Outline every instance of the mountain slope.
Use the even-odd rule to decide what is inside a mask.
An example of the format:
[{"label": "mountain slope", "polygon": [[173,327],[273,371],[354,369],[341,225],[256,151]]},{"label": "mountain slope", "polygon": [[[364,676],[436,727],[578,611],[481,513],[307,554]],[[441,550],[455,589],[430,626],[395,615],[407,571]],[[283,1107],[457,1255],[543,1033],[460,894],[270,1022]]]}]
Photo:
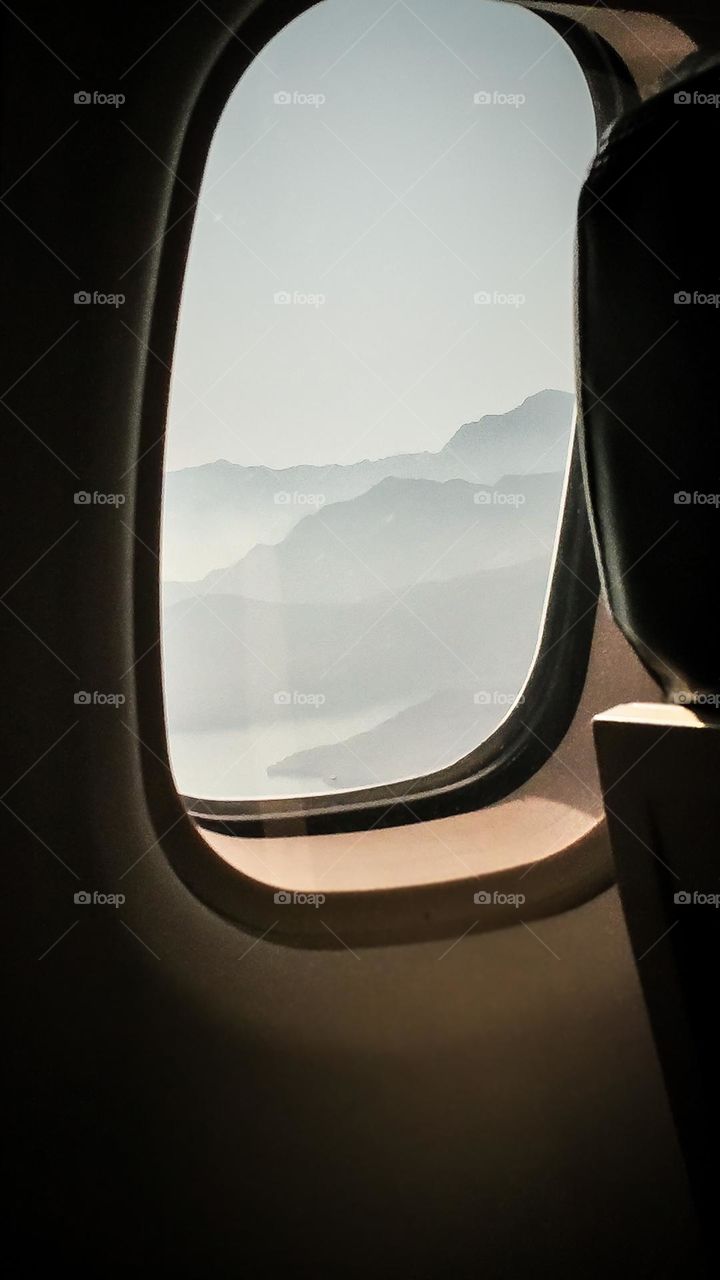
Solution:
[{"label": "mountain slope", "polygon": [[574,407],[572,394],[547,389],[530,397],[507,414],[489,415],[461,427],[440,451],[398,455],[344,465],[300,466],[279,470],[262,467],[246,467],[223,461],[169,473],[166,477],[163,511],[163,574],[166,579],[192,580],[238,560],[258,543],[277,543],[312,510],[359,496],[389,477],[436,481],[463,480],[472,485],[493,485],[505,475],[564,472]]},{"label": "mountain slope", "polygon": [[[250,600],[237,596],[210,595],[179,603],[166,611],[163,637],[166,702],[170,732],[280,723],[284,718],[301,715],[341,716],[376,705],[420,703],[440,689],[466,690],[469,700],[480,689],[510,695],[521,686],[532,660],[546,588],[548,565],[536,559],[507,569],[482,572],[451,581],[417,585],[399,603],[386,591],[358,603],[283,604]],[[323,699],[319,704],[307,703],[307,696]],[[288,694],[290,700],[277,701],[277,694]]]},{"label": "mountain slope", "polygon": [[506,567],[526,560],[550,555],[556,531],[563,477],[558,471],[549,475],[506,477],[495,489],[454,480],[444,482],[387,478],[367,492],[348,501],[332,504],[305,518],[276,546],[257,546],[232,567],[214,572],[197,584],[169,583],[166,588],[166,604],[196,594],[233,594],[259,600],[308,602],[365,600],[386,588],[400,592],[420,582],[444,581],[482,570]]},{"label": "mountain slope", "polygon": [[401,711],[369,730],[355,734],[340,743],[329,736],[327,744],[295,752],[267,767],[268,778],[287,777],[295,779],[320,778],[329,791],[351,789],[418,777],[462,758],[490,736],[511,709],[511,693],[507,693],[507,701],[477,702],[471,689],[441,689],[420,703]]}]

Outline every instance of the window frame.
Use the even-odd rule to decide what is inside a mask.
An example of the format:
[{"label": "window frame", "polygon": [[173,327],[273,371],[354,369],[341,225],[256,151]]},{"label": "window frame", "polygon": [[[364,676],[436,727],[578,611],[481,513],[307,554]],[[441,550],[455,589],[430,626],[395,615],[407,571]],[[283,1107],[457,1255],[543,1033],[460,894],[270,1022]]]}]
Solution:
[{"label": "window frame", "polygon": [[[400,825],[478,810],[504,799],[535,774],[559,746],[575,715],[586,677],[595,622],[600,585],[584,489],[577,434],[573,429],[555,549],[535,658],[522,692],[523,703],[513,708],[497,729],[473,750],[449,766],[409,780],[324,795],[247,800],[213,800],[181,794],[186,811],[200,828],[239,837],[264,837],[351,832]],[[169,230],[194,215],[210,145],[225,106],[245,70],[271,39],[317,1],[288,0],[278,6],[261,3],[231,35],[223,52],[209,74],[193,108],[180,155],[168,218]],[[606,42],[574,21],[524,5],[552,26],[572,51],[587,82],[595,114],[598,137],[617,116],[640,99],[627,67]],[[184,252],[173,322],[176,329],[184,286],[191,227],[184,228]]]}]

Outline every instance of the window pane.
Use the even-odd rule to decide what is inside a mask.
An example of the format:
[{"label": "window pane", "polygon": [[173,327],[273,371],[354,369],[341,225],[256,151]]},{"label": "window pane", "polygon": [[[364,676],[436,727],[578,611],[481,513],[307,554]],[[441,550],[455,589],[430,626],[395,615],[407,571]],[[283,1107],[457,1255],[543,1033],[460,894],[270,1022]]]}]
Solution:
[{"label": "window pane", "polygon": [[292,22],[252,63],[227,103],[212,142],[193,233],[172,378],[163,523],[163,642],[166,703],[172,764],[180,791],[212,799],[329,793],[427,774],[458,760],[489,736],[519,701],[536,650],[552,563],[574,415],[572,277],[574,222],[578,191],[597,139],[585,78],[566,45],[542,19],[511,4],[417,0],[388,7],[386,0],[327,0]]}]

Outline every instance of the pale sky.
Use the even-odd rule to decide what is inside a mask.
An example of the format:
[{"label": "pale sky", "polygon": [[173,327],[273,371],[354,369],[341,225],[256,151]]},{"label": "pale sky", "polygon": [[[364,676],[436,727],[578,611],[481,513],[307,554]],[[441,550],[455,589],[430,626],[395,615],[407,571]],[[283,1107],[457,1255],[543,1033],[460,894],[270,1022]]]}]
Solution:
[{"label": "pale sky", "polygon": [[[513,5],[479,0],[324,0],[280,33],[246,72],[228,101],[211,145],[192,241],[173,370],[167,462],[170,470],[224,458],[247,465],[345,462],[420,449],[436,450],[466,421],[509,409],[544,386],[573,389],[572,323],[573,229],[579,187],[595,149],[595,126],[587,87],[571,52],[543,19]],[[476,304],[475,294],[525,295],[524,304]],[[474,103],[475,93],[495,96],[495,102]],[[295,297],[289,305],[275,302],[278,292]],[[524,94],[519,106],[502,99]]]}]

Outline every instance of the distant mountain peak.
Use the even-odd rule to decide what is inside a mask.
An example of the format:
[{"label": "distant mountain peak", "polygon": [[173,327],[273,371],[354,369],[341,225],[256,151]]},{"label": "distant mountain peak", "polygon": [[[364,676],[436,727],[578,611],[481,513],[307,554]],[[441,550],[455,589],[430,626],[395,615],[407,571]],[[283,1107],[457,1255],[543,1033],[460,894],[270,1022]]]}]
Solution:
[{"label": "distant mountain peak", "polygon": [[338,469],[342,471],[353,467],[374,466],[394,458],[413,457],[431,459],[441,453],[466,432],[471,432],[487,423],[518,418],[529,408],[546,410],[553,402],[559,411],[561,407],[571,410],[574,405],[575,398],[574,393],[554,388],[545,388],[527,396],[515,407],[498,413],[488,413],[462,424],[443,446],[436,450],[422,450],[415,453],[406,452],[395,455],[382,455],[376,458],[365,458],[346,463],[333,462],[312,464],[308,463],[277,467],[259,463],[245,464],[234,462],[224,458],[170,471],[171,475],[215,468],[219,470],[263,471],[271,474],[295,471],[300,466],[326,471]]}]

